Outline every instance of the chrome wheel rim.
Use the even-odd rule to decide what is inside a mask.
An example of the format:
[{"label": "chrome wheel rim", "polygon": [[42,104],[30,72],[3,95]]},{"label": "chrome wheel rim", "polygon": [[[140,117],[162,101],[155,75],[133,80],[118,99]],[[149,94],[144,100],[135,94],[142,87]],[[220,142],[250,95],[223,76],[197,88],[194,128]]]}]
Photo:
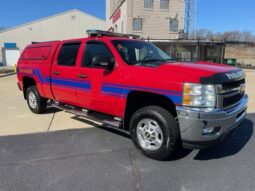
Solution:
[{"label": "chrome wheel rim", "polygon": [[162,146],[163,142],[163,134],[161,128],[155,120],[149,119],[144,119],[140,121],[137,126],[136,132],[139,143],[139,144],[143,149],[153,151],[157,150]]},{"label": "chrome wheel rim", "polygon": [[29,103],[30,107],[34,109],[36,109],[37,105],[36,98],[35,94],[33,92],[29,92],[29,97],[28,95]]}]

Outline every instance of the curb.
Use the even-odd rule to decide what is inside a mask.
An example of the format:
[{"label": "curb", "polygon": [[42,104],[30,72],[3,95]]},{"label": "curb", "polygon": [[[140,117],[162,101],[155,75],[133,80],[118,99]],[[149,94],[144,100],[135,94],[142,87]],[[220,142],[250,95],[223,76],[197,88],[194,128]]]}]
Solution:
[{"label": "curb", "polygon": [[15,72],[11,72],[13,73],[0,74],[0,78],[6,77],[9,76],[16,74]]}]

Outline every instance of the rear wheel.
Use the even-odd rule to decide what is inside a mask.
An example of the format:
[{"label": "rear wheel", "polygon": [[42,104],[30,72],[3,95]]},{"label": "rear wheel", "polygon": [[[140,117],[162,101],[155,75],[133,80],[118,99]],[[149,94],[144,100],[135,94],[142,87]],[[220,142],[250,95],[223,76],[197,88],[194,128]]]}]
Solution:
[{"label": "rear wheel", "polygon": [[38,114],[44,112],[46,109],[47,103],[47,99],[44,98],[40,96],[39,92],[38,91],[36,86],[31,86],[29,87],[28,87],[26,95],[27,95],[26,100],[27,98],[27,103],[30,109],[33,113]]},{"label": "rear wheel", "polygon": [[137,148],[142,151],[143,154],[151,158],[158,160],[164,160],[170,157],[177,149],[180,144],[180,137],[179,128],[178,124],[172,114],[163,108],[156,106],[149,106],[142,108],[135,112],[132,117],[130,123],[130,133],[133,141]]}]

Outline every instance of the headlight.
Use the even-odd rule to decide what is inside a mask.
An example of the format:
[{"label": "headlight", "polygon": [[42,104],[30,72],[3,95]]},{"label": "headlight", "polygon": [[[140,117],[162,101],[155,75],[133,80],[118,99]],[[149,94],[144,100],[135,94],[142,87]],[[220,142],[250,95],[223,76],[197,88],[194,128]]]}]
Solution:
[{"label": "headlight", "polygon": [[214,108],[216,105],[216,99],[215,86],[213,85],[194,84],[190,83],[185,83],[183,87],[183,105],[186,106],[208,108]]}]

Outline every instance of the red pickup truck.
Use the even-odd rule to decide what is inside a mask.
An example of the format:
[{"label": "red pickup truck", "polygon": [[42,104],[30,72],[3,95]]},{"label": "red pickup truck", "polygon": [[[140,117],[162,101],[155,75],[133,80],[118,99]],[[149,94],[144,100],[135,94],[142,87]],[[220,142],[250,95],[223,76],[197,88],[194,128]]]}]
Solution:
[{"label": "red pickup truck", "polygon": [[27,46],[19,59],[17,67],[18,85],[23,92],[31,111],[37,114],[44,112],[47,107],[56,107],[79,116],[102,122],[106,126],[117,128],[130,133],[133,142],[142,153],[151,158],[161,160],[168,158],[181,146],[185,148],[198,149],[213,145],[221,140],[244,120],[246,113],[248,98],[245,92],[245,73],[240,69],[215,63],[182,63],[176,62],[168,55],[152,44],[141,40],[131,35],[123,35],[101,31],[90,30],[88,38],[60,41],[36,43]]}]

